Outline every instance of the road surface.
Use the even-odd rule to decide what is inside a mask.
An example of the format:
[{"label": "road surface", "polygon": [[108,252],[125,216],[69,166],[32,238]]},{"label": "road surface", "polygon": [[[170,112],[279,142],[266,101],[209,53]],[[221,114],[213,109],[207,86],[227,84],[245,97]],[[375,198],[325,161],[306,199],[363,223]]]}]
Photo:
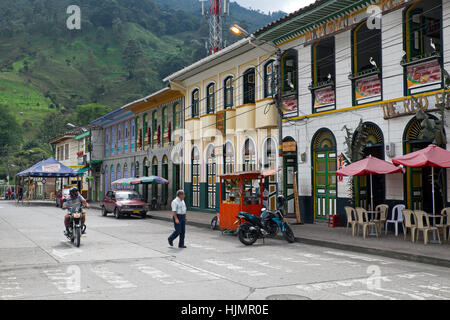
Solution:
[{"label": "road surface", "polygon": [[221,299],[419,299],[450,299],[450,271],[446,268],[296,243],[290,244],[282,240],[268,239],[251,247],[243,246],[235,236],[223,235],[217,231],[187,226],[186,249],[168,246],[167,239],[173,227],[170,223],[152,219],[128,218],[117,220],[113,216],[102,217],[99,210],[88,210],[87,225],[87,234],[83,236],[80,248],[75,248],[63,235],[63,211],[54,207],[38,206],[15,206],[13,202],[1,201],[0,206],[0,299]]}]

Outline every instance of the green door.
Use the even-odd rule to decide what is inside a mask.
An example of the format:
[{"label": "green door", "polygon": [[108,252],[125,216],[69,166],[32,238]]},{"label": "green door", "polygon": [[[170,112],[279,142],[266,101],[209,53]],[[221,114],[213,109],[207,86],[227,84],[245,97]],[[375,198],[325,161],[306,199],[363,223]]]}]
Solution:
[{"label": "green door", "polygon": [[318,151],[314,152],[314,184],[315,206],[315,219],[327,219],[330,214],[336,214],[337,179],[336,176],[336,150],[330,151]]}]

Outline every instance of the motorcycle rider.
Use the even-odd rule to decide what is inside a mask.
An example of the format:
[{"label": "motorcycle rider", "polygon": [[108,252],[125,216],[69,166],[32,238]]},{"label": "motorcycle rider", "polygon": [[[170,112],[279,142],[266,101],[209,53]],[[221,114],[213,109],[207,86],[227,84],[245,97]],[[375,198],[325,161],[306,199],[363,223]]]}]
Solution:
[{"label": "motorcycle rider", "polygon": [[[70,189],[69,194],[70,195],[69,199],[64,202],[63,203],[62,209],[73,208],[74,210],[78,210],[80,208],[81,204],[85,204],[86,208],[90,208],[90,206],[81,194],[79,194],[78,188],[74,187]],[[65,217],[64,222],[66,230],[65,232],[66,236],[69,232],[68,228],[69,226],[70,214],[71,216],[70,212],[65,215]],[[83,227],[85,223],[85,214],[83,211],[81,222]],[[85,233],[84,228],[82,228],[83,232],[84,233]]]}]

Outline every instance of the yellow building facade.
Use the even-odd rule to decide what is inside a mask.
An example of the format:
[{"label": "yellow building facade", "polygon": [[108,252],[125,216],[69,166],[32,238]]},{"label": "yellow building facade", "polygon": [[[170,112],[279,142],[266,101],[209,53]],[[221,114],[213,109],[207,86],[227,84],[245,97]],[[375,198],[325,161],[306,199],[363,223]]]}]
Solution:
[{"label": "yellow building facade", "polygon": [[[278,114],[274,100],[276,55],[271,47],[257,47],[246,39],[238,42],[173,74],[166,78],[173,90],[179,90],[184,93],[186,105],[184,115],[185,124],[184,141],[184,178],[188,209],[210,212],[216,212],[220,202],[219,176],[225,173],[240,171],[253,171],[279,167],[277,150],[278,144],[278,135],[277,126]],[[266,181],[265,187],[270,192],[265,199],[269,208],[274,209],[277,190],[277,176]]]}]

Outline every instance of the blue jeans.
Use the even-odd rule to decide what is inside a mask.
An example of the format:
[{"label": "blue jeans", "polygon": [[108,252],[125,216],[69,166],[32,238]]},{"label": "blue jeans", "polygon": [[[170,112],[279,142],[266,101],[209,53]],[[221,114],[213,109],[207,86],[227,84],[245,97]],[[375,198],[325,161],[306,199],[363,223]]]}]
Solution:
[{"label": "blue jeans", "polygon": [[179,219],[179,224],[176,223],[174,217],[173,219],[175,231],[170,235],[169,240],[172,241],[174,241],[179,235],[179,246],[184,246],[185,232],[185,224],[186,222],[185,215],[177,215],[178,221]]}]

